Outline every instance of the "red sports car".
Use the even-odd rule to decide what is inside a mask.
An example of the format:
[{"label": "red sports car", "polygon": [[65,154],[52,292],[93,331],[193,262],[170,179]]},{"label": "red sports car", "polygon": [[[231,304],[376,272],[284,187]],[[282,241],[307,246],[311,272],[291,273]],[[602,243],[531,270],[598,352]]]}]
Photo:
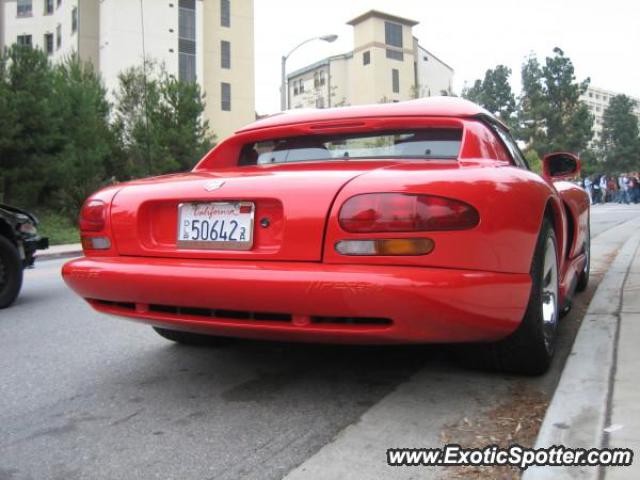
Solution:
[{"label": "red sports car", "polygon": [[81,209],[80,226],[85,257],[66,263],[62,273],[67,284],[98,311],[150,323],[161,336],[180,343],[209,343],[235,337],[293,341],[373,344],[481,342],[500,369],[531,374],[545,372],[552,358],[559,315],[575,291],[586,289],[589,273],[589,201],[585,191],[565,180],[579,174],[579,159],[568,152],[546,155],[542,177],[532,172],[506,127],[488,112],[465,100],[443,97],[392,104],[282,113],[253,123],[215,146],[191,172],[140,180],[109,187],[91,196]]}]

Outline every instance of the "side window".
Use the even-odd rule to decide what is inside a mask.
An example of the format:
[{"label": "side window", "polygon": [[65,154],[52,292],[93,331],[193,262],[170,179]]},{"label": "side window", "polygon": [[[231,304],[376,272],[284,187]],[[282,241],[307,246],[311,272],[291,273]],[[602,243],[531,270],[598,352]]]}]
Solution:
[{"label": "side window", "polygon": [[491,126],[493,131],[499,136],[501,141],[503,142],[514,162],[517,167],[529,170],[529,167],[525,159],[517,145],[509,133],[501,127],[497,125],[492,124]]}]

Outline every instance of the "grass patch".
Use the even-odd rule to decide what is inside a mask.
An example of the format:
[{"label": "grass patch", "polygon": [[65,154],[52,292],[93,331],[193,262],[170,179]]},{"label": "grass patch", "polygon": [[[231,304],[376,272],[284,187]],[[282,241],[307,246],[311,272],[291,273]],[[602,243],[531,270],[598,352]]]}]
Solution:
[{"label": "grass patch", "polygon": [[66,216],[54,211],[46,210],[40,210],[34,212],[40,222],[38,229],[40,235],[48,237],[50,245],[73,244],[81,242],[78,229],[75,223]]}]

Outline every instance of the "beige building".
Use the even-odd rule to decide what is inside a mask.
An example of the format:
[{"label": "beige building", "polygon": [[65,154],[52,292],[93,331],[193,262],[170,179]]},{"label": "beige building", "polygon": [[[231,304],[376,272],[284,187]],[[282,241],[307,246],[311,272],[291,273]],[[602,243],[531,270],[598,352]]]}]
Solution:
[{"label": "beige building", "polygon": [[453,69],[419,44],[417,39],[413,36],[412,29],[418,22],[382,12],[371,10],[348,22],[353,28],[354,48],[351,52],[326,58],[288,74],[288,108],[318,108],[388,102],[392,102],[452,92]]},{"label": "beige building", "polygon": [[[596,87],[590,86],[580,98],[588,107],[590,112],[594,115],[593,138],[593,142],[599,141],[601,137],[604,112],[607,108],[612,97],[620,94],[615,92]],[[640,98],[629,97],[637,103],[636,104],[634,112],[640,123]]]},{"label": "beige building", "polygon": [[111,96],[118,85],[118,75],[127,68],[142,64],[144,58],[151,59],[163,65],[168,73],[186,81],[197,81],[206,94],[206,116],[214,133],[221,139],[255,119],[253,14],[253,0],[177,0],[173,1],[143,0],[0,0],[0,46],[21,43],[42,49],[56,62],[76,51],[81,59],[89,61],[96,65]]}]

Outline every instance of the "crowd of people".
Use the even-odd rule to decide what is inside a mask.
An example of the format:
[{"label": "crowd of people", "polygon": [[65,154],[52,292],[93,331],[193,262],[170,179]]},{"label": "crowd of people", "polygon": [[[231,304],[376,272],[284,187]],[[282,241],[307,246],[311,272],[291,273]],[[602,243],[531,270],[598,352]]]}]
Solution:
[{"label": "crowd of people", "polygon": [[582,182],[593,204],[612,202],[623,203],[627,204],[640,202],[640,175],[637,171],[633,173],[623,173],[619,175],[592,175],[584,178]]}]

